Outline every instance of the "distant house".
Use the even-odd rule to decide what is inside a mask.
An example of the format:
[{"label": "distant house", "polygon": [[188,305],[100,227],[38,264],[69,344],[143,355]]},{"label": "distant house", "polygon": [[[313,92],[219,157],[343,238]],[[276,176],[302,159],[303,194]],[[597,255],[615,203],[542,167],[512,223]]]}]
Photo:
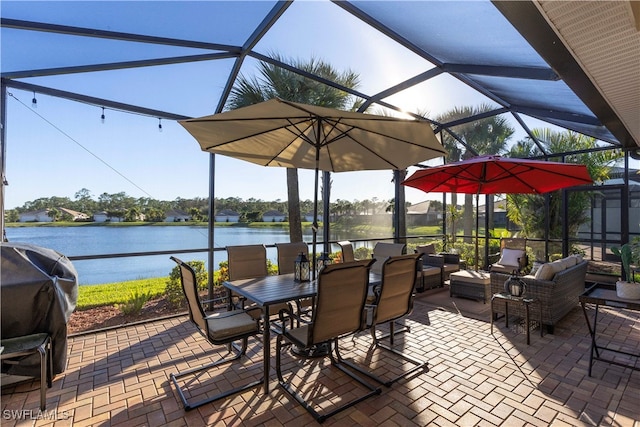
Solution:
[{"label": "distant house", "polygon": [[179,222],[190,221],[191,219],[190,215],[183,211],[177,210],[172,209],[165,213],[165,217],[164,222]]},{"label": "distant house", "polygon": [[100,222],[98,223],[109,222],[122,222],[123,220],[122,218],[118,217],[109,216],[106,211],[102,211],[100,212],[95,212],[93,216],[94,222]]},{"label": "distant house", "polygon": [[41,209],[41,210],[26,212],[19,214],[19,222],[53,222],[53,218],[49,217],[49,213],[50,209]]},{"label": "distant house", "polygon": [[408,207],[407,212],[407,225],[417,226],[428,225],[435,225],[442,221],[442,211],[436,211],[433,207],[432,201],[428,200],[414,204]]},{"label": "distant house", "polygon": [[[314,218],[313,212],[308,212],[303,215],[303,221],[308,222],[313,222],[314,220],[313,216]],[[322,221],[322,215],[318,214],[316,218],[316,221]]]},{"label": "distant house", "polygon": [[[508,220],[506,213],[506,199],[501,201],[496,201],[493,206],[493,227],[505,227],[512,231],[516,229]],[[479,223],[484,224],[485,219],[486,205],[483,205],[478,206]]]},{"label": "distant house", "polygon": [[89,215],[80,212],[65,208],[59,208],[60,211],[65,214],[70,215],[73,219],[73,221],[85,221],[89,219]]},{"label": "distant house", "polygon": [[224,209],[220,211],[219,211],[215,217],[215,221],[218,222],[230,222],[235,223],[239,222],[240,213],[239,215],[239,213],[229,209]]},{"label": "distant house", "polygon": [[263,222],[284,222],[286,217],[286,215],[280,212],[273,210],[272,211],[268,211],[263,214]]}]

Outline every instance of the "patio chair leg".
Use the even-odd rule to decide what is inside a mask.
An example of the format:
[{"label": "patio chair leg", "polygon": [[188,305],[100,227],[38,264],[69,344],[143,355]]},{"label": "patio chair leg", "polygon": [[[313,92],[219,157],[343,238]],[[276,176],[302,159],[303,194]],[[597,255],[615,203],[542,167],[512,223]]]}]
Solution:
[{"label": "patio chair leg", "polygon": [[276,346],[276,371],[279,385],[284,389],[286,393],[294,399],[310,413],[318,423],[322,423],[330,417],[368,398],[381,393],[381,389],[370,384],[344,367],[337,361],[342,358],[338,355],[337,359],[333,356],[333,351],[338,352],[338,344],[337,339],[328,342],[331,365],[336,367],[365,387],[369,390],[367,393],[344,404],[328,412],[322,414],[318,412],[295,391],[291,384],[284,379],[281,368],[281,353],[283,348],[291,346],[291,342],[283,343],[284,335],[278,335]]},{"label": "patio chair leg", "polygon": [[183,404],[185,410],[188,411],[209,403],[228,397],[235,394],[255,387],[264,383],[264,378],[252,382],[240,387],[237,387],[194,403],[189,402],[182,389],[178,383],[178,379],[191,375],[195,375],[199,373],[218,366],[230,363],[241,358],[245,353],[248,343],[248,338],[243,338],[242,345],[238,348],[235,344],[231,347],[236,350],[231,358],[222,359],[207,365],[191,369],[174,374],[170,374],[170,378]]},{"label": "patio chair leg", "polygon": [[375,344],[380,340],[387,338],[391,339],[390,340],[390,344],[393,345],[393,339],[395,335],[402,333],[410,332],[410,327],[405,325],[400,325],[401,329],[395,330],[395,322],[390,322],[390,332],[381,335],[377,337],[375,329],[376,324],[371,325],[370,329],[370,333]]},{"label": "patio chair leg", "polygon": [[[428,371],[428,362],[425,362],[394,349],[392,347],[381,344],[375,334],[375,324],[371,328],[371,333],[373,337],[373,347],[385,350],[394,354],[414,366],[409,370],[398,376],[389,380],[384,380],[378,376],[351,361],[349,361],[342,359],[338,351],[336,351],[340,362],[349,367],[385,386],[389,387],[397,381],[411,374],[420,370]],[[391,342],[393,335],[393,321],[392,323],[390,333],[385,335],[390,337]]]}]

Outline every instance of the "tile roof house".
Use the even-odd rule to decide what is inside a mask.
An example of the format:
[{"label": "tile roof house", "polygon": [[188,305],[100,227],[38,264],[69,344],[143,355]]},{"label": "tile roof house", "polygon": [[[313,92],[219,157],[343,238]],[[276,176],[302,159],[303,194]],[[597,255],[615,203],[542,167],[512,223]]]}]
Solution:
[{"label": "tile roof house", "polygon": [[[48,215],[52,209],[48,208],[44,209],[39,210],[26,212],[19,214],[19,222],[53,222],[53,218]],[[84,221],[89,219],[88,215],[83,213],[66,208],[56,208],[61,215],[69,215],[72,219],[72,221]]]},{"label": "tile roof house", "polygon": [[[308,212],[303,214],[303,220],[307,222],[312,222],[314,221],[314,217],[313,212]],[[319,222],[322,221],[322,216],[319,212],[315,220]]]},{"label": "tile roof house", "polygon": [[53,222],[53,218],[49,217],[49,213],[50,209],[41,209],[41,210],[25,212],[19,214],[19,222]]},{"label": "tile roof house", "polygon": [[272,210],[264,213],[262,217],[263,218],[263,222],[284,222],[286,217],[286,215],[278,211]]},{"label": "tile roof house", "polygon": [[435,225],[442,221],[442,210],[435,210],[431,200],[415,203],[408,207],[407,212],[407,225]]},{"label": "tile roof house", "polygon": [[180,222],[189,221],[191,220],[191,216],[185,212],[180,210],[173,209],[166,212],[164,222]]},{"label": "tile roof house", "polygon": [[59,208],[59,211],[71,216],[73,219],[73,221],[85,221],[91,218],[88,215],[84,213],[65,208]]},{"label": "tile roof house", "polygon": [[239,222],[240,215],[241,214],[237,212],[229,209],[224,209],[220,211],[219,211],[215,217],[215,222],[231,222],[235,223]]}]

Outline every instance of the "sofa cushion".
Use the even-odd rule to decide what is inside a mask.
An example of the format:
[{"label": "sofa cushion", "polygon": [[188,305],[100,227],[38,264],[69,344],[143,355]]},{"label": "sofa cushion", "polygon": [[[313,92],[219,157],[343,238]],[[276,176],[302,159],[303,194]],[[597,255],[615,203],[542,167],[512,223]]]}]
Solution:
[{"label": "sofa cushion", "polygon": [[551,266],[555,276],[555,274],[564,270],[567,268],[567,263],[564,259],[560,259],[550,263]]},{"label": "sofa cushion", "polygon": [[500,259],[497,264],[503,265],[519,266],[519,258],[523,257],[525,252],[522,250],[504,248],[501,255]]},{"label": "sofa cushion", "polygon": [[555,274],[555,272],[553,268],[550,263],[543,263],[538,269],[535,274],[535,279],[538,280],[543,280],[548,281],[552,279]]},{"label": "sofa cushion", "polygon": [[583,261],[582,255],[577,254],[573,254],[568,257],[574,260],[574,262],[575,260],[574,265],[576,265]]},{"label": "sofa cushion", "polygon": [[530,270],[529,275],[534,276],[538,270],[544,263],[540,261],[534,261],[532,267],[531,272]]},{"label": "sofa cushion", "polygon": [[517,267],[513,265],[492,264],[490,268],[491,273],[492,272],[496,272],[506,274],[513,274],[516,269],[517,271]]}]

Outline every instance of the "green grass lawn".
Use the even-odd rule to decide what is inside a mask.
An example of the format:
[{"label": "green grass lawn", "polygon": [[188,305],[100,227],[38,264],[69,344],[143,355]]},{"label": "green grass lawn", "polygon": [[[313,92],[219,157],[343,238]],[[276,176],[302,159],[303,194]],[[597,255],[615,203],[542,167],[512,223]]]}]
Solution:
[{"label": "green grass lawn", "polygon": [[112,283],[96,285],[85,285],[79,286],[79,292],[77,306],[78,311],[86,310],[94,307],[105,306],[110,306],[118,304],[123,304],[129,301],[136,292],[139,294],[150,292],[152,299],[164,295],[166,284],[168,277],[161,277],[159,278],[154,278]]}]

